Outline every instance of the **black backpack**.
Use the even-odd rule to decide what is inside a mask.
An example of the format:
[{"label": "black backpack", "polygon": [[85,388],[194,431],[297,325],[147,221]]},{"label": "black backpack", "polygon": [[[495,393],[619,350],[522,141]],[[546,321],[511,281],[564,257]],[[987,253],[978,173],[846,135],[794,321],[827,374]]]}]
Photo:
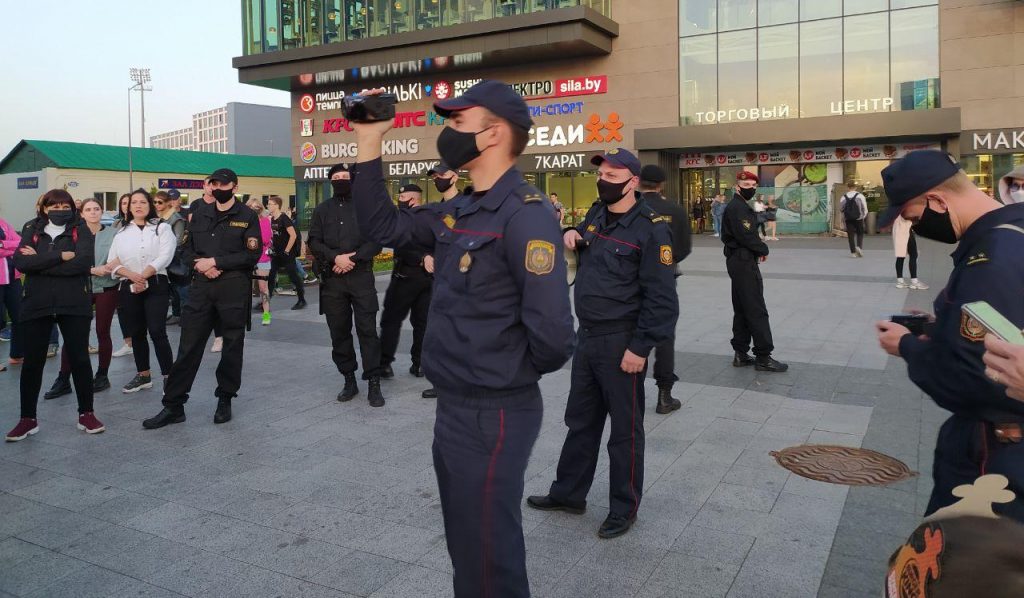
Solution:
[{"label": "black backpack", "polygon": [[843,208],[843,215],[846,220],[859,220],[861,217],[860,207],[857,201],[857,195],[855,192],[852,197],[848,193],[842,197],[844,197],[845,201]]}]

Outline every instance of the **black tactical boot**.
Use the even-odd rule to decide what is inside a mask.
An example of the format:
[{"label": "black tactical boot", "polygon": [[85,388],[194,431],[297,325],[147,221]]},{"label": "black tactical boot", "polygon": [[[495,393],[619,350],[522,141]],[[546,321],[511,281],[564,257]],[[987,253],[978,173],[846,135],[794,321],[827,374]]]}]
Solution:
[{"label": "black tactical boot", "polygon": [[789,366],[786,364],[778,361],[770,356],[757,356],[755,368],[757,371],[776,372],[780,373],[787,371]]},{"label": "black tactical boot", "polygon": [[384,407],[385,401],[380,388],[380,377],[371,377],[368,381],[368,402],[371,407]]},{"label": "black tactical boot", "polygon": [[345,378],[345,384],[343,389],[337,396],[337,400],[340,402],[345,402],[350,400],[356,396],[359,392],[357,384],[355,373],[344,374]]},{"label": "black tactical boot", "polygon": [[671,387],[659,387],[657,400],[656,413],[661,414],[667,414],[673,411],[681,408],[681,402],[671,396]]},{"label": "black tactical boot", "polygon": [[69,378],[61,375],[58,375],[52,386],[44,395],[44,399],[47,400],[54,399],[71,393],[72,389]]},{"label": "black tactical boot", "polygon": [[743,353],[735,352],[733,363],[733,367],[743,367],[747,366],[754,365],[755,359],[745,352]]},{"label": "black tactical boot", "polygon": [[385,379],[394,379],[394,372],[392,366],[389,364],[381,366],[380,372],[381,370],[380,378]]}]

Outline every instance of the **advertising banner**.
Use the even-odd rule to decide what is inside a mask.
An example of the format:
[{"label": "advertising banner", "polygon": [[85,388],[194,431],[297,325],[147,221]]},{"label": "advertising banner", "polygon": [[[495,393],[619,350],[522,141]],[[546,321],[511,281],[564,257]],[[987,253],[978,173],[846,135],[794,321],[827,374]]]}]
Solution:
[{"label": "advertising banner", "polygon": [[680,157],[680,168],[704,168],[720,166],[753,166],[765,164],[817,163],[872,160],[892,160],[901,158],[911,151],[923,149],[939,149],[939,145],[935,143],[911,143],[877,144],[804,148],[757,150],[733,152],[684,154]]}]

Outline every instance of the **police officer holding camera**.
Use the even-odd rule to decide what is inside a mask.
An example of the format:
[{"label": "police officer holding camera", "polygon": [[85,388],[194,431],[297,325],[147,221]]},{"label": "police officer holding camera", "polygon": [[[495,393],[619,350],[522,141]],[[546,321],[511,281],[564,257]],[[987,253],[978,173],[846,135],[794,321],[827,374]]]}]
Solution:
[{"label": "police officer holding camera", "polygon": [[240,389],[245,330],[249,324],[251,275],[262,251],[260,228],[257,215],[234,198],[238,188],[237,174],[228,169],[218,169],[206,180],[215,204],[194,207],[185,233],[180,242],[184,246],[183,258],[194,264],[194,275],[182,313],[181,334],[177,356],[165,383],[162,412],[142,422],[145,428],[154,429],[185,421],[184,405],[187,401],[204,352],[206,343],[217,322],[222,330],[223,346],[220,363],[216,371],[218,403],[214,417],[214,424],[224,423],[232,419],[231,401]]},{"label": "police officer holding camera", "polygon": [[382,407],[385,403],[380,386],[381,364],[381,346],[376,327],[376,316],[379,306],[373,270],[373,258],[382,250],[380,245],[365,238],[360,229],[353,200],[352,178],[347,164],[337,164],[328,173],[333,192],[332,197],[319,204],[312,214],[308,240],[308,246],[315,256],[322,282],[320,286],[320,313],[326,316],[332,342],[332,359],[346,381],[336,400],[343,402],[351,400],[359,393],[355,372],[358,367],[352,333],[353,319],[358,337],[363,365],[363,378],[368,381],[368,404],[373,407]]},{"label": "police officer holding camera", "polygon": [[453,169],[467,168],[475,191],[442,203],[397,211],[387,194],[381,160],[382,138],[394,121],[385,116],[372,123],[354,123],[359,145],[354,197],[361,228],[375,242],[400,248],[414,242],[434,252],[435,280],[423,353],[423,368],[438,392],[433,453],[449,552],[454,570],[454,595],[458,598],[530,596],[520,511],[526,466],[541,425],[543,403],[538,382],[543,374],[560,369],[572,352],[574,338],[560,234],[550,203],[514,166],[527,144],[532,123],[526,102],[505,83],[485,79],[459,97],[435,102],[435,111],[448,120],[436,143],[443,162]]},{"label": "police officer holding camera", "polygon": [[1007,396],[998,376],[987,376],[983,356],[986,328],[962,311],[962,305],[980,300],[988,303],[1020,329],[1024,323],[1024,203],[1004,206],[978,189],[947,153],[933,150],[914,151],[885,168],[881,175],[890,206],[879,221],[882,228],[890,225],[897,215],[913,222],[916,235],[945,244],[960,243],[952,257],[955,265],[945,288],[936,300],[934,321],[926,336],[914,336],[906,327],[892,322],[877,322],[879,343],[888,354],[904,358],[910,379],[941,407],[954,413],[939,430],[933,466],[934,487],[925,515],[956,502],[953,489],[986,474],[1001,474],[1009,478],[1009,489],[1018,497],[1011,503],[992,505],[995,513],[1024,522],[1024,446],[1021,432],[1024,421],[1024,404]]}]

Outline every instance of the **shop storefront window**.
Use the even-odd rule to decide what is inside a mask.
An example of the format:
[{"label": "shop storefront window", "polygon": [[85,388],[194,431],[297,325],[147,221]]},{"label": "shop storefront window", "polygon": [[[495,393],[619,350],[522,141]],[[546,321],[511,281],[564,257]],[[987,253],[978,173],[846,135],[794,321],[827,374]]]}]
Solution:
[{"label": "shop storefront window", "polygon": [[718,102],[717,59],[717,35],[694,37],[680,39],[681,88],[680,93],[681,113],[684,124],[694,124],[698,114],[717,109]]},{"label": "shop storefront window", "polygon": [[789,23],[794,23],[798,21],[798,12],[799,0],[759,0],[758,7],[758,25],[763,26],[775,25]]},{"label": "shop storefront window", "polygon": [[842,13],[843,0],[801,0],[800,13],[801,21],[806,21],[840,16]]},{"label": "shop storefront window", "polygon": [[873,12],[884,11],[888,9],[889,0],[844,0],[844,15],[860,14]]},{"label": "shop storefront window", "polygon": [[680,36],[684,37],[708,33],[713,33],[717,31],[717,0],[681,0],[680,11]]},{"label": "shop storefront window", "polygon": [[889,15],[885,12],[848,17],[845,19],[843,40],[844,54],[844,100],[859,100],[889,97],[889,70],[883,66],[889,62]]},{"label": "shop storefront window", "polygon": [[902,110],[935,108],[939,106],[938,68],[938,40],[935,32],[938,27],[938,7],[925,7],[891,12],[892,62],[891,66],[892,86],[891,96],[897,98],[896,107]]},{"label": "shop storefront window", "polygon": [[247,54],[258,53],[262,51],[262,41],[263,27],[262,27],[260,6],[261,0],[246,0],[243,3],[243,20],[244,26],[243,36],[244,44],[243,53]]},{"label": "shop storefront window", "polygon": [[275,51],[280,49],[279,44],[280,23],[279,2],[275,0],[263,0],[263,20],[265,47],[265,51]]},{"label": "shop storefront window", "polygon": [[1024,165],[1024,154],[995,154],[971,155],[962,157],[960,163],[967,175],[978,188],[998,200],[999,199],[998,181],[1017,167]]},{"label": "shop storefront window", "polygon": [[756,0],[719,0],[718,13],[718,23],[719,31],[726,31],[738,29],[743,29],[755,27],[757,22],[756,17]]},{"label": "shop storefront window", "polygon": [[719,101],[718,108],[722,110],[748,108],[752,105],[751,91],[757,89],[757,55],[756,30],[747,30],[720,34],[718,51]]},{"label": "shop storefront window", "polygon": [[[888,200],[882,182],[881,171],[892,162],[885,160],[847,162],[843,163],[843,176],[844,182],[855,182],[867,200],[869,212],[879,212],[888,206]],[[841,190],[845,193],[845,187]]]},{"label": "shop storefront window", "polygon": [[765,106],[787,105],[795,107],[799,105],[799,49],[798,24],[761,28],[758,35],[758,100],[760,105]]},{"label": "shop storefront window", "polygon": [[831,19],[800,24],[800,117],[828,116],[830,112],[830,103],[842,97],[843,92],[842,45],[839,41],[842,37],[842,19]]}]

